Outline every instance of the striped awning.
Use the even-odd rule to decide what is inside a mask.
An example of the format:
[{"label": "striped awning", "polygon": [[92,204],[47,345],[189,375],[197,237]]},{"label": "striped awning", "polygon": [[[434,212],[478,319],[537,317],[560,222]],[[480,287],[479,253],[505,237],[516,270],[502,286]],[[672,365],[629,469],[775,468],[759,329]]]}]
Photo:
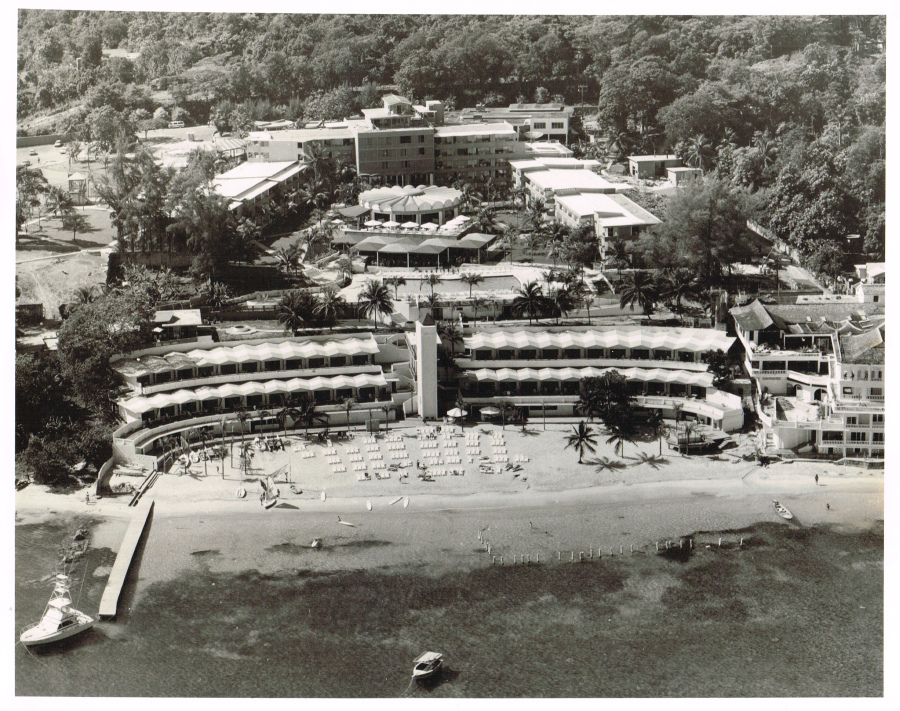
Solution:
[{"label": "striped awning", "polygon": [[214,387],[204,387],[161,393],[147,397],[136,397],[123,401],[122,405],[127,411],[137,414],[178,404],[231,397],[245,397],[249,395],[306,392],[347,388],[374,387],[387,387],[387,382],[382,374],[361,374],[353,376],[318,377],[309,379],[297,378],[286,380],[253,381],[242,383],[231,383]]},{"label": "striped awning", "polygon": [[468,370],[467,375],[479,381],[510,382],[532,381],[536,382],[553,381],[578,381],[587,377],[598,377],[609,371],[615,370],[628,380],[634,380],[646,382],[675,383],[699,386],[708,388],[712,387],[713,376],[709,373],[698,373],[671,369],[653,368],[649,369],[637,368],[602,368],[586,367],[584,368],[511,368]]}]

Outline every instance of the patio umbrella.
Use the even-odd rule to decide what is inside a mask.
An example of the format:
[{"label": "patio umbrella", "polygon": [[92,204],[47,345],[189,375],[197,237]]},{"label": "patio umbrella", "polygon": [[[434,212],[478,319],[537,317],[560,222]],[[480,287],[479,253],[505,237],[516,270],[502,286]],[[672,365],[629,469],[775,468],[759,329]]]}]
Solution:
[{"label": "patio umbrella", "polygon": [[500,415],[500,409],[493,407],[485,407],[480,410],[481,415],[489,417],[492,417]]},{"label": "patio umbrella", "polygon": [[408,229],[418,228],[419,227],[418,223],[411,221],[404,223],[402,225],[403,228]]},{"label": "patio umbrella", "polygon": [[427,223],[422,223],[420,226],[421,229],[429,230],[438,228],[438,225],[434,223],[430,222],[425,222]]},{"label": "patio umbrella", "polygon": [[343,224],[344,222],[342,219],[338,218],[334,219],[332,221],[333,224]]},{"label": "patio umbrella", "polygon": [[400,225],[401,224],[395,221],[391,220],[382,224],[384,225],[382,226],[392,228],[399,227]]},{"label": "patio umbrella", "polygon": [[472,218],[464,215],[460,215],[456,217],[453,221],[460,221],[460,222],[464,221],[468,221]]},{"label": "patio umbrella", "polygon": [[447,412],[447,415],[454,418],[465,417],[468,413],[468,412],[459,408],[453,408]]},{"label": "patio umbrella", "polygon": [[364,224],[365,226],[372,227],[380,226],[382,224],[380,221],[372,219],[373,220],[366,221]]}]

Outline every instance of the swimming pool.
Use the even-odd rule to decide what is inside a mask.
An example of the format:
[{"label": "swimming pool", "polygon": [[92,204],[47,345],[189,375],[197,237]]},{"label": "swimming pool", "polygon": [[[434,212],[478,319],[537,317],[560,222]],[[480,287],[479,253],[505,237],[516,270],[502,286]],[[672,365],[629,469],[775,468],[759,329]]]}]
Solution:
[{"label": "swimming pool", "polygon": [[[512,291],[520,288],[521,284],[519,280],[513,276],[485,276],[482,282],[472,287],[473,292],[495,291],[502,292]],[[449,275],[436,285],[434,289],[435,295],[468,294],[470,290],[469,285],[457,277]],[[431,285],[418,278],[405,277],[407,283],[399,286],[397,292],[399,297],[418,294],[431,295]],[[394,288],[388,281],[388,285],[393,293]]]}]

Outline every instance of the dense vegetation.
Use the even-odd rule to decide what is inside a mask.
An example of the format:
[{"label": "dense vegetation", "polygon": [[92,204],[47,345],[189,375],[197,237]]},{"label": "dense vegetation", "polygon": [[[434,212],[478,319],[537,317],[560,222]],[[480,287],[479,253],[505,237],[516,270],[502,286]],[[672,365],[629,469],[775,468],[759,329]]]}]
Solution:
[{"label": "dense vegetation", "polygon": [[[617,159],[631,151],[674,150],[704,169],[716,169],[723,180],[765,196],[763,222],[806,254],[815,253],[826,240],[860,233],[871,256],[881,258],[884,250],[885,18],[873,16],[727,17],[433,16],[99,12],[23,10],[19,12],[17,101],[19,119],[64,109],[56,129],[70,128],[82,139],[114,146],[116,136],[179,118],[198,121],[214,120],[221,130],[240,130],[256,119],[314,120],[343,117],[378,101],[378,85],[392,84],[415,100],[438,98],[455,107],[557,98],[598,107],[598,132],[606,139],[589,149]],[[140,52],[133,61],[120,56],[102,62],[104,49]],[[152,93],[151,87],[169,89],[167,94]]]}]

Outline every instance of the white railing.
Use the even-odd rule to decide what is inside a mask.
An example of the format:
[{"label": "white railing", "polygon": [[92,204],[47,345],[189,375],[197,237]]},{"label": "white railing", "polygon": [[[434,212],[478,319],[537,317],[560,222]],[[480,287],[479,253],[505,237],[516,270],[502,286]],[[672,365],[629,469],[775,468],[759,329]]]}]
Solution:
[{"label": "white railing", "polygon": [[365,373],[380,374],[382,370],[379,365],[372,364],[363,366],[338,366],[323,368],[270,371],[260,371],[248,373],[239,373],[170,381],[143,386],[141,394],[146,396],[151,394],[173,390],[223,384],[253,381],[262,381],[280,379],[323,377],[347,374],[356,374]]}]

